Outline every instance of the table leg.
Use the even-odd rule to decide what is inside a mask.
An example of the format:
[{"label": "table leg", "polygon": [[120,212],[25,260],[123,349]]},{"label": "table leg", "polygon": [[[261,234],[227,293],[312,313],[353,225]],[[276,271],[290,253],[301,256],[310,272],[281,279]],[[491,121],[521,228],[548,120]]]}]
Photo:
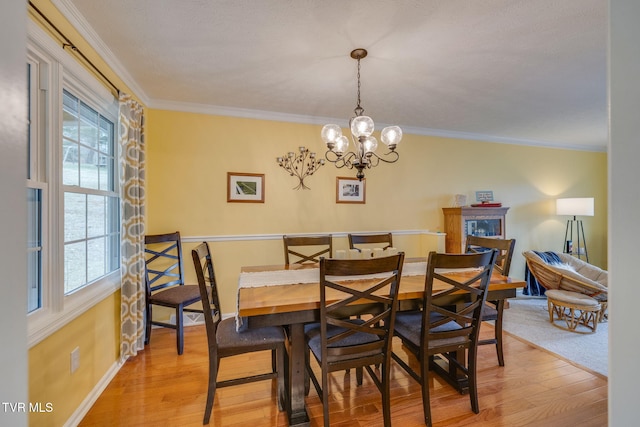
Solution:
[{"label": "table leg", "polygon": [[309,426],[309,419],[305,405],[305,357],[306,349],[303,323],[290,324],[290,345],[288,369],[289,403],[289,426]]},{"label": "table leg", "polygon": [[[458,369],[455,363],[449,363],[444,354],[438,356],[434,356],[430,363],[431,369],[437,373],[451,385],[462,394],[467,393],[468,391],[468,379],[465,374]],[[465,360],[466,352],[464,348],[460,350],[448,353],[446,356],[453,359],[463,361]],[[456,311],[459,311],[464,307],[456,306]]]},{"label": "table leg", "polygon": [[[434,356],[430,364],[430,368],[446,381],[460,393],[464,394],[468,392],[468,379],[453,363],[449,363],[447,359],[442,355],[440,356]],[[463,360],[465,356],[465,350],[461,350],[460,351],[448,353],[448,356],[459,360]]]}]

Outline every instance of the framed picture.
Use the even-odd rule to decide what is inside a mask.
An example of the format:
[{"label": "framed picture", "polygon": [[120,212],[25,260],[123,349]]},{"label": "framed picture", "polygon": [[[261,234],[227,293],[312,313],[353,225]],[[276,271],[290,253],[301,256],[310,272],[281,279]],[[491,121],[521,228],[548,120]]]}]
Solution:
[{"label": "framed picture", "polygon": [[489,202],[493,201],[493,191],[476,191],[476,200],[479,202]]},{"label": "framed picture", "polygon": [[227,202],[261,203],[264,203],[264,174],[239,173],[233,172],[227,172]]},{"label": "framed picture", "polygon": [[365,178],[361,181],[356,178],[340,177],[336,177],[336,203],[359,203],[364,204],[366,200],[365,185]]}]

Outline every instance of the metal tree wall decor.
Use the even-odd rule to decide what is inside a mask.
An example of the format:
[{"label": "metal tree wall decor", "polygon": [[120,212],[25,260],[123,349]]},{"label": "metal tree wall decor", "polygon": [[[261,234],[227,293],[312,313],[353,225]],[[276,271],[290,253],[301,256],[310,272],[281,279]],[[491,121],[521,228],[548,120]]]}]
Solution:
[{"label": "metal tree wall decor", "polygon": [[299,153],[297,156],[294,152],[290,152],[285,156],[276,158],[278,165],[287,171],[292,176],[296,176],[299,180],[299,184],[293,189],[311,189],[305,185],[304,180],[307,177],[314,174],[319,168],[325,164],[325,160],[316,158],[316,152],[310,152],[305,146],[299,146]]}]

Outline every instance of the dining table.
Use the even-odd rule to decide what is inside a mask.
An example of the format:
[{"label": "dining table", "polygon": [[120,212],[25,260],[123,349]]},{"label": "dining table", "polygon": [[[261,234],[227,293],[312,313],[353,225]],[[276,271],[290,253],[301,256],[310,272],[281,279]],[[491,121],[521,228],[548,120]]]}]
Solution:
[{"label": "dining table", "polygon": [[[254,266],[246,266],[241,268],[238,286],[236,319],[238,328],[255,328],[267,326],[284,326],[288,332],[287,353],[285,358],[286,400],[285,406],[290,426],[302,426],[309,425],[309,419],[305,404],[305,359],[307,350],[305,342],[304,329],[305,324],[318,321],[320,309],[319,267],[317,263],[301,264]],[[398,296],[400,310],[404,304],[422,300],[424,295],[426,268],[426,258],[405,258]],[[524,280],[516,280],[494,272],[490,280],[487,300],[499,301],[515,297],[517,288],[525,287]],[[453,368],[434,363],[432,368],[460,391],[464,392],[465,385],[462,375]],[[475,273],[468,271],[445,273],[457,278],[465,277],[472,278]],[[435,281],[433,293],[447,289],[448,285]],[[363,286],[366,286],[366,280],[362,279]]]}]

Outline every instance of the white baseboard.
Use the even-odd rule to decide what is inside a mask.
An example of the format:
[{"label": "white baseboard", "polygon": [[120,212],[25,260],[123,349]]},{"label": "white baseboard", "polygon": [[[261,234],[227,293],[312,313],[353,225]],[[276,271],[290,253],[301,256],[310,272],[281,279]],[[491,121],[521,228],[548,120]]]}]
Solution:
[{"label": "white baseboard", "polygon": [[[125,362],[115,362],[100,380],[89,394],[85,398],[64,425],[64,427],[77,427],[81,421],[91,408],[111,381],[117,374]],[[202,313],[183,313],[184,316],[183,321],[185,326],[192,326],[202,324],[204,324],[204,318]],[[175,323],[175,315],[171,315],[171,321]],[[231,315],[227,315],[222,317],[225,318]],[[153,326],[155,328],[161,326]]]},{"label": "white baseboard", "polygon": [[[195,325],[204,324],[204,318],[202,313],[192,312],[183,313],[183,326],[191,326]],[[169,323],[176,325],[175,324],[175,314],[172,314],[169,319]],[[162,326],[157,326],[160,327]]]},{"label": "white baseboard", "polygon": [[64,425],[64,427],[77,427],[82,420],[102,393],[106,388],[110,382],[117,374],[124,363],[116,361],[109,369],[92,390],[85,398]]}]

